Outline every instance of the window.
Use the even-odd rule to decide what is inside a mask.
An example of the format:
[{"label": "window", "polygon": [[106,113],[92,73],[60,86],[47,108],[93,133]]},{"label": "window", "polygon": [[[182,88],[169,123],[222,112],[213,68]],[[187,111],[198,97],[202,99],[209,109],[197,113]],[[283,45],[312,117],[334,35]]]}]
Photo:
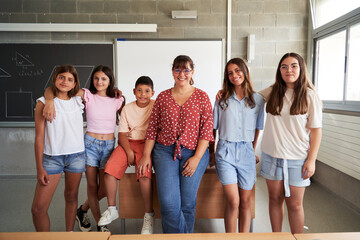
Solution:
[{"label": "window", "polygon": [[312,11],[313,26],[312,37],[314,57],[313,62],[313,79],[321,99],[323,100],[325,109],[330,109],[360,112],[360,42],[360,0],[348,0],[344,1],[332,0],[310,0]]},{"label": "window", "polygon": [[344,62],[345,56],[345,46],[346,34],[345,30],[340,32],[324,38],[317,41],[317,51],[318,49],[317,58],[318,67],[316,79],[318,79],[317,84],[318,91],[321,99],[324,100],[336,100],[341,101],[343,98],[343,91],[344,89],[343,82],[345,70],[345,66]]},{"label": "window", "polygon": [[340,17],[357,8],[360,7],[360,0],[342,0],[344,1],[338,0],[312,0],[312,7],[314,11],[314,15],[313,18],[315,21],[315,25],[313,25],[317,28],[339,17]]},{"label": "window", "polygon": [[349,54],[348,61],[348,69],[347,84],[346,99],[352,101],[360,101],[360,66],[359,68],[360,60],[360,23],[358,23],[350,28]]}]

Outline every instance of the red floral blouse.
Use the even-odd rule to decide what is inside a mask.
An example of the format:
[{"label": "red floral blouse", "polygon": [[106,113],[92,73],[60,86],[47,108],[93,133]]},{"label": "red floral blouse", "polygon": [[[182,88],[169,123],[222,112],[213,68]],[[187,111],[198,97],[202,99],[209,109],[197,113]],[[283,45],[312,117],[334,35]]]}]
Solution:
[{"label": "red floral blouse", "polygon": [[181,106],[176,103],[171,93],[171,89],[165,90],[159,94],[154,104],[150,118],[149,126],[147,130],[146,139],[155,140],[164,145],[169,146],[176,143],[174,160],[176,160],[177,153],[181,159],[181,145],[186,148],[191,150],[195,150],[200,139],[214,142],[213,131],[213,116],[212,107],[208,95],[203,91],[195,87],[195,90],[187,101]]}]

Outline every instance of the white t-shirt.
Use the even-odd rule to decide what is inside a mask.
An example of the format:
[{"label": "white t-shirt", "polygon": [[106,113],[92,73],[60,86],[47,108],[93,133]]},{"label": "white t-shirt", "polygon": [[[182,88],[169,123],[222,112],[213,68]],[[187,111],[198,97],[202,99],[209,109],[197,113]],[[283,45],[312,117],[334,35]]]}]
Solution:
[{"label": "white t-shirt", "polygon": [[[82,102],[81,97],[77,96],[78,97],[73,97],[69,100],[62,100],[58,98],[54,98],[54,105],[56,113],[56,118],[52,122],[46,121],[45,126],[45,135],[44,154],[54,156],[61,155],[72,154],[84,151],[84,144],[83,121],[82,113],[83,113],[84,106]],[[45,104],[45,97],[41,97],[36,100],[40,101]]]},{"label": "white t-shirt", "polygon": [[[268,112],[262,140],[262,151],[273,157],[291,160],[298,160],[307,158],[309,147],[310,128],[322,128],[322,104],[316,92],[309,88],[308,89],[308,111],[306,114],[298,115],[290,115],[290,108],[292,103],[294,90],[292,89],[287,89],[283,101],[283,107],[280,113],[282,115],[273,115]],[[265,99],[267,101],[272,88],[270,87],[259,92]]]}]

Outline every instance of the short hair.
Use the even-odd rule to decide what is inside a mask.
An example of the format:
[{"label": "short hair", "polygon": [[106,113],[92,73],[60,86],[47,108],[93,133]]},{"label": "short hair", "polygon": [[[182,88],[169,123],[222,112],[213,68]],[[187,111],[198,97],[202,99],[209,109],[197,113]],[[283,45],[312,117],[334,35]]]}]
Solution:
[{"label": "short hair", "polygon": [[143,84],[141,85],[146,85],[150,86],[152,90],[154,90],[154,86],[153,82],[151,78],[147,76],[142,76],[138,78],[135,84],[135,89],[138,85]]},{"label": "short hair", "polygon": [[58,66],[52,76],[52,81],[51,79],[52,84],[51,89],[55,97],[57,94],[57,89],[55,83],[58,75],[62,73],[68,72],[74,76],[75,85],[73,89],[71,89],[68,93],[68,95],[71,99],[71,97],[76,96],[80,88],[80,84],[78,75],[77,71],[75,67],[69,64],[63,64],[65,65]]}]

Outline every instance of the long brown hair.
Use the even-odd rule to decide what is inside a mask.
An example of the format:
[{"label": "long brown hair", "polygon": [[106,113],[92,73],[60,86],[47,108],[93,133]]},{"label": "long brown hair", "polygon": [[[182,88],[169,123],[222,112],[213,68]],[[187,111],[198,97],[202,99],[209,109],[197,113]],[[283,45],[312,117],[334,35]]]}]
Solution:
[{"label": "long brown hair", "polygon": [[55,85],[56,79],[59,74],[68,72],[74,76],[75,85],[73,89],[72,89],[67,93],[70,98],[76,95],[78,92],[80,88],[80,84],[78,74],[76,68],[71,65],[67,64],[65,64],[56,68],[56,69],[53,75],[52,76],[52,82],[51,89],[55,97],[57,94],[57,92],[58,90]]},{"label": "long brown hair", "polygon": [[270,113],[273,115],[280,115],[283,105],[283,99],[285,95],[287,88],[286,84],[282,78],[280,70],[281,65],[284,60],[289,57],[293,57],[298,61],[300,69],[300,73],[298,78],[294,84],[294,97],[293,102],[290,108],[290,115],[294,115],[305,114],[308,110],[308,100],[307,102],[308,88],[315,90],[314,87],[309,78],[307,71],[306,64],[303,58],[299,54],[291,52],[284,55],[279,62],[277,69],[275,82],[272,86],[272,90],[269,97],[266,108],[266,112]]},{"label": "long brown hair", "polygon": [[235,88],[233,84],[230,81],[228,77],[228,73],[227,69],[230,64],[234,64],[238,66],[243,73],[244,75],[244,81],[242,84],[244,89],[245,97],[246,95],[245,105],[251,107],[249,108],[254,108],[255,106],[255,102],[253,96],[254,91],[253,88],[248,68],[246,64],[243,59],[237,58],[233,58],[227,62],[224,72],[224,78],[223,82],[222,95],[220,99],[219,100],[219,104],[221,108],[226,110],[228,106],[227,99],[234,94]]},{"label": "long brown hair", "polygon": [[[173,62],[172,69],[173,70],[177,68],[187,69],[187,64],[189,64],[192,71],[194,68],[194,64],[192,60],[189,56],[184,55],[180,55],[176,57]],[[192,85],[194,84],[194,81],[192,77],[189,83]]]},{"label": "long brown hair", "polygon": [[93,79],[96,72],[98,72],[102,71],[109,79],[109,85],[106,90],[106,95],[109,97],[114,98],[115,96],[115,88],[114,90],[115,82],[115,78],[113,72],[111,68],[107,66],[99,65],[93,70],[90,79],[90,85],[89,89],[92,94],[96,94],[97,93],[97,89],[95,87],[94,83],[94,79]]}]

